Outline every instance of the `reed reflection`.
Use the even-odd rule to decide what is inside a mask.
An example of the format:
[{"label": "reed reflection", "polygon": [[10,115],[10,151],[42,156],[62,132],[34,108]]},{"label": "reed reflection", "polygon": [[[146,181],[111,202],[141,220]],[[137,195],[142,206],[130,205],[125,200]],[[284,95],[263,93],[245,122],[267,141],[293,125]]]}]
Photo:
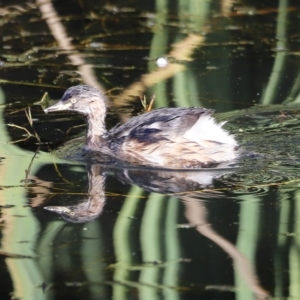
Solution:
[{"label": "reed reflection", "polygon": [[[124,184],[136,185],[148,192],[175,196],[182,201],[185,210],[184,214],[188,222],[188,227],[194,228],[200,233],[217,245],[233,259],[236,271],[246,284],[249,289],[260,299],[266,298],[268,294],[260,285],[254,271],[254,267],[250,261],[239,251],[233,243],[214,230],[212,225],[208,222],[209,211],[206,205],[207,201],[211,198],[224,198],[225,194],[220,189],[219,191],[213,188],[216,184],[220,185],[222,181],[222,177],[228,174],[229,170],[191,171],[173,172],[175,171],[132,169],[117,169],[109,170],[99,165],[88,165],[87,168],[89,188],[88,191],[88,196],[83,198],[80,203],[68,206],[46,206],[45,209],[58,213],[68,222],[79,223],[89,222],[99,217],[103,211],[105,203],[105,183],[108,172],[113,171],[114,175]],[[123,217],[121,212],[119,217]]]}]

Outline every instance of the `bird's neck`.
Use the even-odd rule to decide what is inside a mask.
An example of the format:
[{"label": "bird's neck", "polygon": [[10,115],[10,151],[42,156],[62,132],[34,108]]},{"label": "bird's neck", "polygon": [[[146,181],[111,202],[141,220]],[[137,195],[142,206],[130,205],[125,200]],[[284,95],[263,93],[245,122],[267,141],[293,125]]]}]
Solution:
[{"label": "bird's neck", "polygon": [[92,150],[99,150],[99,148],[104,145],[100,145],[104,142],[107,131],[105,125],[104,116],[98,115],[94,115],[96,116],[89,116],[86,120],[87,126],[86,145],[87,149]]}]

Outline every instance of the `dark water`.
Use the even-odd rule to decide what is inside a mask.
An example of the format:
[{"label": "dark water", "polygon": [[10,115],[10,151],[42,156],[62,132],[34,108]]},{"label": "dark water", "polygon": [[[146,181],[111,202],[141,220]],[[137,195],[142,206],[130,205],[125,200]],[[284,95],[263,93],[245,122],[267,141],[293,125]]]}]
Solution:
[{"label": "dark water", "polygon": [[[1,43],[0,70],[1,130],[0,167],[1,246],[0,253],[1,299],[265,299],[300,299],[299,220],[299,123],[299,5],[297,1],[245,1],[241,4],[234,4],[230,1],[125,2],[87,1],[42,2],[2,1],[0,12]],[[225,127],[235,135],[242,146],[240,159],[218,169],[179,172],[127,166],[119,162],[93,164],[59,158],[55,150],[66,142],[84,134],[84,123],[78,115],[65,112],[49,115],[44,114],[42,107],[50,104],[46,100],[37,105],[47,91],[50,100],[59,99],[67,87],[81,83],[93,85],[105,91],[111,104],[107,119],[108,128],[143,111],[140,98],[155,96],[154,107],[171,107],[202,106],[215,109],[219,120],[229,120]],[[158,57],[167,57],[169,64],[165,69],[155,65]]]}]

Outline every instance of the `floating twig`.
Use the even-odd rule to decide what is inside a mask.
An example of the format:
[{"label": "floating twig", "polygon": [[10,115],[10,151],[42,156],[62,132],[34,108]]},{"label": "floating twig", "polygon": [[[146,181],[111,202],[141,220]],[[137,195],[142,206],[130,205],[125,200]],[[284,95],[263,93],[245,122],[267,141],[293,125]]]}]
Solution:
[{"label": "floating twig", "polygon": [[24,141],[28,140],[30,137],[34,137],[34,135],[33,135],[24,127],[13,124],[7,124],[7,126],[12,127],[13,127],[24,130],[26,132],[27,136],[26,138],[17,140],[18,141],[11,141],[7,143],[13,144]]},{"label": "floating twig", "polygon": [[32,129],[34,133],[34,137],[38,140],[39,144],[40,146],[41,144],[41,140],[39,136],[35,130],[33,126],[33,121],[31,113],[31,111],[30,107],[28,107],[24,109],[25,113],[26,116]]},{"label": "floating twig", "polygon": [[145,94],[142,98],[142,96],[140,96],[140,100],[145,112],[148,112],[152,110],[153,104],[155,99],[155,95],[152,96],[150,100],[150,102],[151,103],[147,104],[147,100]]},{"label": "floating twig", "polygon": [[27,170],[26,168],[25,171],[25,187],[29,186],[28,185],[29,178],[28,180],[29,175],[34,159],[36,156],[40,148],[40,146],[39,146],[31,159],[30,163]]}]

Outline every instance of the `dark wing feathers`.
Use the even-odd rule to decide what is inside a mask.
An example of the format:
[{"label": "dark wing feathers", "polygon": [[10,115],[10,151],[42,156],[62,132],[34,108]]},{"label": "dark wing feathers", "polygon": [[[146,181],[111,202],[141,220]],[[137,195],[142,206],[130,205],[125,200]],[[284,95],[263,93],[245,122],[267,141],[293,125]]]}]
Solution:
[{"label": "dark wing feathers", "polygon": [[113,128],[109,133],[112,139],[124,138],[126,136],[132,139],[135,139],[141,142],[155,142],[166,138],[170,135],[181,135],[195,124],[201,115],[210,115],[214,111],[203,108],[161,108],[133,118],[123,125]]},{"label": "dark wing feathers", "polygon": [[138,142],[147,143],[153,143],[166,139],[160,134],[162,130],[154,128],[150,128],[139,126],[130,132],[128,136],[130,139],[134,139],[140,141]]}]

